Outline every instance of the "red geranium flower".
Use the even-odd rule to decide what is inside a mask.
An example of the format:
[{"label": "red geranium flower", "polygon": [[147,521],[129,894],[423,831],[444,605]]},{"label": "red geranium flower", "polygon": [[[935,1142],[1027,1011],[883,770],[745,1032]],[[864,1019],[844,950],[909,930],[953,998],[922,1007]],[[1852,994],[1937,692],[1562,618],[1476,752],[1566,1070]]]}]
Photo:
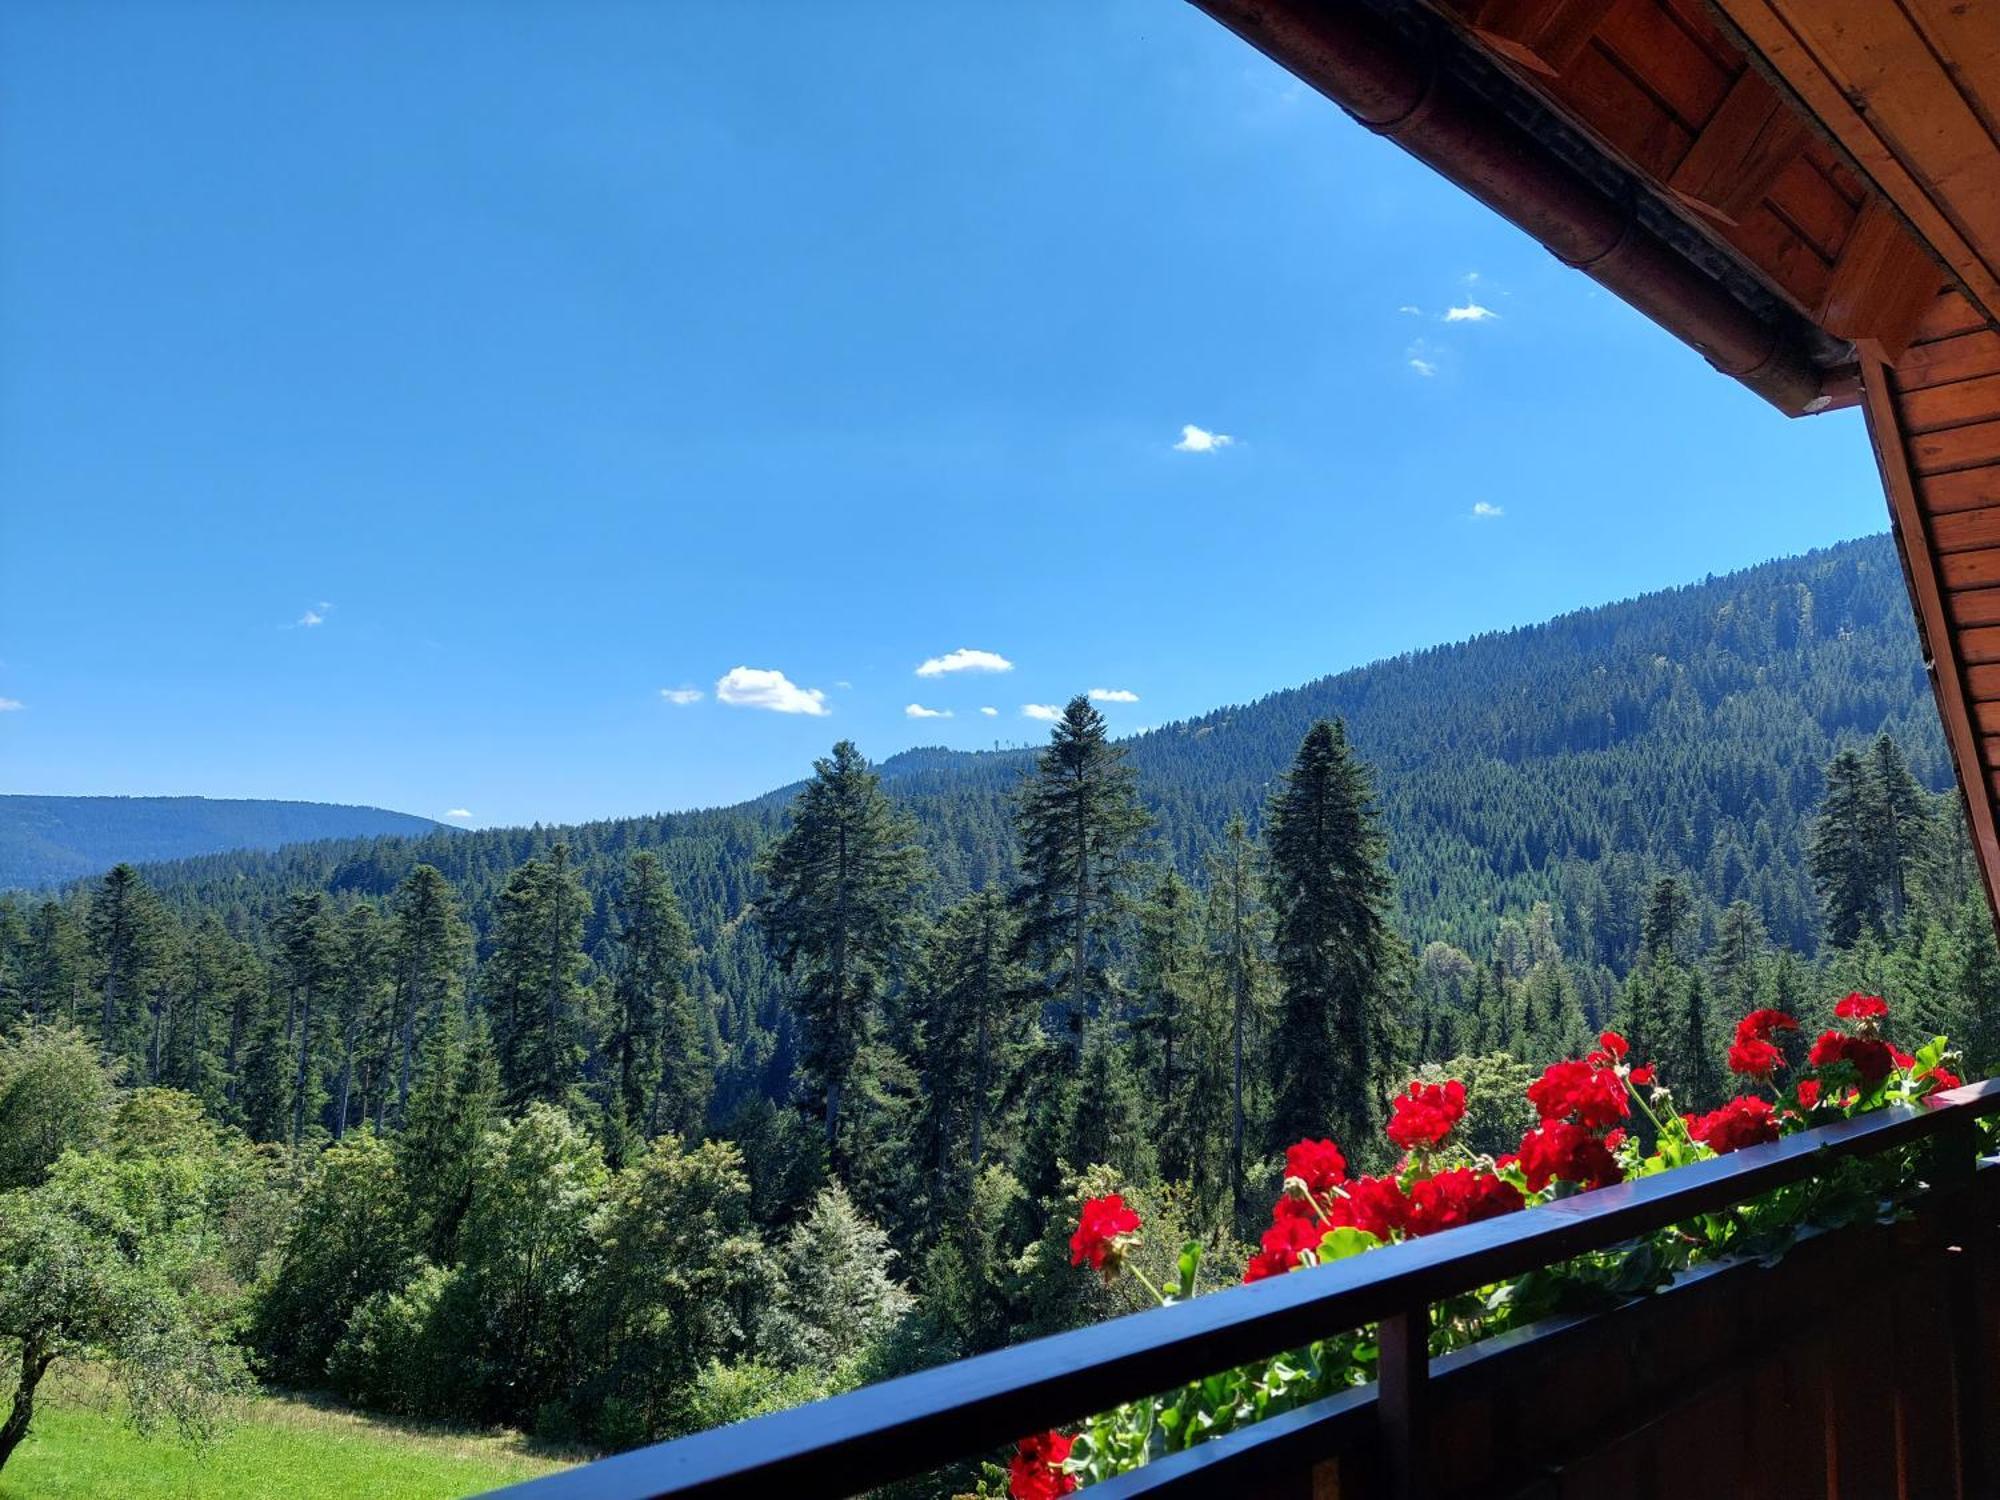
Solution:
[{"label": "red geranium flower", "polygon": [[1800,1081],[1797,1087],[1797,1096],[1801,1107],[1807,1110],[1815,1109],[1820,1101],[1821,1085],[1817,1079],[1806,1079]]},{"label": "red geranium flower", "polygon": [[1523,1136],[1518,1161],[1531,1191],[1539,1192],[1557,1179],[1589,1188],[1609,1186],[1622,1180],[1623,1173],[1603,1139],[1577,1124],[1550,1120]]},{"label": "red geranium flower", "polygon": [[1832,1029],[1823,1033],[1812,1047],[1808,1060],[1815,1068],[1844,1063],[1851,1064],[1864,1082],[1873,1083],[1887,1076],[1893,1064],[1890,1048],[1879,1039],[1851,1036]]},{"label": "red geranium flower", "polygon": [[1070,1241],[1073,1265],[1089,1264],[1093,1270],[1114,1272],[1141,1226],[1140,1216],[1125,1204],[1121,1194],[1112,1194],[1088,1200],[1082,1205],[1078,1226]]},{"label": "red geranium flower", "polygon": [[1739,1043],[1752,1041],[1769,1042],[1775,1032],[1781,1030],[1797,1030],[1799,1025],[1795,1017],[1777,1009],[1761,1008],[1746,1014],[1737,1024],[1733,1039]]},{"label": "red geranium flower", "polygon": [[1073,1440],[1057,1431],[1050,1431],[1020,1440],[1009,1465],[1009,1493],[1016,1500],[1051,1500],[1074,1492],[1079,1488],[1077,1478],[1063,1467],[1070,1454]]},{"label": "red geranium flower", "polygon": [[1836,1004],[1836,1017],[1863,1020],[1875,1020],[1886,1016],[1888,1008],[1882,997],[1853,992]]},{"label": "red geranium flower", "polygon": [[1407,1151],[1440,1146],[1466,1112],[1466,1091],[1462,1081],[1454,1079],[1441,1084],[1410,1083],[1406,1092],[1392,1100],[1392,1114],[1386,1128],[1392,1143]]},{"label": "red geranium flower", "polygon": [[1354,1179],[1344,1186],[1346,1196],[1336,1199],[1328,1208],[1328,1227],[1349,1226],[1363,1230],[1386,1242],[1394,1232],[1407,1227],[1409,1206],[1401,1188],[1393,1177],[1364,1177]]},{"label": "red geranium flower", "polygon": [[1913,1055],[1898,1048],[1892,1044],[1887,1044],[1892,1059],[1897,1067],[1906,1071],[1914,1068],[1916,1060]]},{"label": "red geranium flower", "polygon": [[1599,1040],[1602,1047],[1615,1058],[1622,1060],[1629,1053],[1629,1042],[1620,1034],[1610,1029],[1601,1033]]},{"label": "red geranium flower", "polygon": [[1629,1074],[1629,1080],[1634,1086],[1643,1087],[1650,1086],[1655,1080],[1656,1072],[1653,1064],[1649,1063],[1632,1069]]},{"label": "red geranium flower", "polygon": [[1615,1071],[1579,1061],[1561,1061],[1550,1065],[1526,1093],[1544,1123],[1567,1120],[1591,1129],[1603,1129],[1616,1124],[1630,1113],[1626,1087]]},{"label": "red geranium flower", "polygon": [[1744,1038],[1739,1035],[1739,1039],[1732,1044],[1728,1051],[1728,1067],[1733,1073],[1769,1083],[1783,1060],[1782,1053],[1769,1041],[1754,1037]]},{"label": "red geranium flower", "polygon": [[1410,1190],[1407,1226],[1409,1235],[1421,1236],[1498,1216],[1524,1207],[1524,1201],[1518,1189],[1491,1173],[1460,1167],[1416,1182]]},{"label": "red geranium flower", "polygon": [[1774,1109],[1770,1102],[1758,1097],[1738,1096],[1715,1111],[1700,1117],[1688,1116],[1686,1121],[1691,1136],[1719,1154],[1727,1154],[1742,1148],[1779,1139]]},{"label": "red geranium flower", "polygon": [[1346,1181],[1347,1163],[1341,1151],[1331,1140],[1301,1140],[1286,1150],[1286,1177],[1301,1179],[1314,1195],[1325,1195],[1335,1186]]}]

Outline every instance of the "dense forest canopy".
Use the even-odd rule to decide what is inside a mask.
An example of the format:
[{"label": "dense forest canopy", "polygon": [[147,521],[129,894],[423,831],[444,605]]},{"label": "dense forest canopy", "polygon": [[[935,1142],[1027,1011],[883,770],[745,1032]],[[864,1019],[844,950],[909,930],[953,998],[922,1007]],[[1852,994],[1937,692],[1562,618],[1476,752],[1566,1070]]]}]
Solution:
[{"label": "dense forest canopy", "polygon": [[[58,896],[0,896],[0,1266],[58,1240],[103,1272],[106,1307],[139,1282],[181,1354],[162,1379],[196,1395],[254,1374],[396,1412],[511,1422],[612,1447],[723,1421],[1134,1306],[1131,1290],[1068,1274],[1073,1204],[1116,1187],[1145,1207],[1151,1257],[1194,1238],[1237,1265],[1289,1144],[1335,1134],[1358,1167],[1384,1167],[1387,1102],[1414,1073],[1464,1083],[1474,1150],[1513,1151],[1525,1079],[1612,1024],[1677,1081],[1676,1107],[1713,1110],[1731,1087],[1731,1022],[1763,1007],[1819,1022],[1844,990],[1890,995],[1910,1043],[1948,1032],[1970,1077],[2000,1058],[2000,963],[1889,544],[1878,538],[1369,667],[1117,743],[1085,696],[1072,700],[1039,753],[912,752],[876,766],[842,740],[803,783],[740,807],[582,825],[320,843],[109,871]],[[0,1340],[27,1352],[116,1353],[116,1338],[72,1309],[9,1305],[0,1274]],[[157,1215],[159,1235],[101,1236],[105,1196],[158,1194],[203,1210]]]}]

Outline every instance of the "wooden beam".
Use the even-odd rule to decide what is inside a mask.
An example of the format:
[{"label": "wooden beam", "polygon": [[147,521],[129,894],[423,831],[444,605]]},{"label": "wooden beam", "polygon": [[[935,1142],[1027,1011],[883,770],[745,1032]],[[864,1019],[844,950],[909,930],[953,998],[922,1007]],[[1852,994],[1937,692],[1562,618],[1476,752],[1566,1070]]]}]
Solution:
[{"label": "wooden beam", "polygon": [[1820,325],[1835,336],[1853,341],[1858,348],[1884,365],[1893,365],[1908,349],[1922,320],[1935,302],[1945,280],[1944,273],[1884,199],[1871,195],[1864,205],[1842,249],[1826,293],[1815,315]]},{"label": "wooden beam", "polygon": [[[1900,21],[1897,7],[1874,0],[1708,0],[1799,101],[1808,115],[1844,149],[1869,179],[1896,205],[1989,317],[2000,318],[2000,270],[1990,260],[1979,229],[1968,223],[1950,198],[1969,180],[1962,171],[1944,194],[1928,162],[1939,154],[1937,144],[1928,140],[1950,124],[1969,140],[1966,106],[1942,68],[1889,67],[1885,74],[1874,34]],[[1900,118],[1884,122],[1882,102],[1871,98],[1868,91],[1884,77],[1897,79],[1904,113],[1918,122],[1917,130],[1899,129]],[[1980,192],[1975,174],[1971,194]]]},{"label": "wooden beam", "polygon": [[1544,75],[1556,75],[1573,63],[1587,45],[1596,29],[1616,0],[1449,0],[1456,16],[1487,45],[1511,61]]},{"label": "wooden beam", "polygon": [[1745,67],[1668,181],[1668,188],[1685,203],[1726,224],[1735,225],[1767,196],[1776,180],[1807,140],[1810,131],[1802,118],[1754,68]]},{"label": "wooden beam", "polygon": [[1902,559],[1924,655],[1946,739],[1963,796],[1968,825],[1995,924],[2000,927],[2000,827],[1996,827],[1995,793],[1981,755],[1982,724],[1990,728],[1992,716],[1978,712],[1955,642],[1943,572],[1926,516],[1922,512],[1889,370],[1878,355],[1863,350],[1862,365],[1867,424],[1889,504],[1893,535]]}]

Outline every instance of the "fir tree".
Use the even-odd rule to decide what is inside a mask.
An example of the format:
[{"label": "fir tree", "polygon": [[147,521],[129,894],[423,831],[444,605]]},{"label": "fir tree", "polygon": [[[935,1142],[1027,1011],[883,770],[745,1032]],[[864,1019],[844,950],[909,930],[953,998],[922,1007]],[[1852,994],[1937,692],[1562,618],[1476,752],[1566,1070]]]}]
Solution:
[{"label": "fir tree", "polygon": [[1258,897],[1254,851],[1242,816],[1231,818],[1221,847],[1210,857],[1209,872],[1213,917],[1210,923],[1221,985],[1227,996],[1229,1020],[1229,1178],[1232,1212],[1240,1216],[1246,1210],[1245,1174],[1248,1068],[1266,975],[1264,917]]},{"label": "fir tree", "polygon": [[1269,900],[1274,914],[1274,955],[1280,985],[1279,1010],[1271,1045],[1274,1081],[1271,1139],[1275,1145],[1330,1133],[1354,1150],[1373,1138],[1378,1089],[1392,1045],[1393,1021],[1382,986],[1390,951],[1386,923],[1390,889],[1368,771],[1352,753],[1340,723],[1320,721],[1309,732],[1270,807],[1267,822]]},{"label": "fir tree", "polygon": [[295,1147],[303,1140],[308,1120],[317,1118],[326,1098],[324,1072],[333,1025],[331,994],[339,967],[339,938],[330,907],[323,892],[293,892],[275,924],[279,963],[286,1000],[286,1039],[294,1064],[289,1093],[291,1105],[290,1140]]},{"label": "fir tree", "polygon": [[665,1131],[697,1137],[705,1121],[709,1068],[683,975],[689,959],[689,935],[670,883],[655,853],[641,849],[631,854],[616,900],[616,970],[612,983],[612,1017],[606,1048],[612,1070],[613,1097],[610,1103],[631,1127],[651,1136]]},{"label": "fir tree", "polygon": [[430,863],[417,863],[399,884],[391,900],[390,965],[393,985],[390,1003],[383,1015],[384,1033],[380,1042],[384,1076],[376,1101],[377,1124],[384,1124],[391,1115],[399,1123],[405,1118],[417,1052],[427,1032],[463,1002],[464,978],[472,953],[471,935],[460,914],[458,899],[442,873]]},{"label": "fir tree", "polygon": [[530,859],[515,870],[501,895],[487,980],[495,1045],[506,1103],[511,1110],[535,1100],[566,1107],[580,1078],[584,1049],[580,977],[585,962],[580,947],[588,901],[573,870],[568,846],[558,841],[545,859]]},{"label": "fir tree", "polygon": [[98,1039],[102,1057],[108,1062],[123,1061],[130,1077],[141,1077],[145,1057],[143,1007],[162,956],[163,920],[157,899],[132,866],[120,863],[107,874],[93,892],[88,911],[87,932],[96,975]]},{"label": "fir tree", "polygon": [[927,871],[909,819],[893,811],[875,774],[851,741],[840,741],[829,757],[815,762],[815,774],[791,806],[788,828],[758,862],[765,889],[757,911],[780,971],[793,980],[791,1004],[802,1031],[801,1070],[819,1105],[828,1149],[838,1157],[842,1104],[893,960],[903,946],[910,904]]},{"label": "fir tree", "polygon": [[1883,900],[1890,923],[1900,927],[1909,901],[1909,892],[1920,877],[1920,861],[1929,841],[1925,836],[1930,818],[1930,798],[1911,773],[1897,744],[1886,732],[1875,740],[1868,759],[1869,790],[1874,805],[1872,819],[1877,851],[1875,861],[1883,887]]},{"label": "fir tree", "polygon": [[1022,917],[1016,946],[1017,958],[1035,965],[1045,980],[1045,992],[1063,1008],[1061,1035],[1072,1064],[1080,1055],[1084,1024],[1114,997],[1109,965],[1111,937],[1123,913],[1135,845],[1151,823],[1137,796],[1136,777],[1121,748],[1110,743],[1105,721],[1083,694],[1068,703],[1022,794],[1018,816],[1022,879],[1012,898]]},{"label": "fir tree", "polygon": [[1867,766],[1857,752],[1843,749],[1826,768],[1826,790],[1811,832],[1809,860],[1812,877],[1822,902],[1826,940],[1839,948],[1851,947],[1865,930],[1880,930],[1881,916],[1878,853],[1874,837],[1875,799]]}]

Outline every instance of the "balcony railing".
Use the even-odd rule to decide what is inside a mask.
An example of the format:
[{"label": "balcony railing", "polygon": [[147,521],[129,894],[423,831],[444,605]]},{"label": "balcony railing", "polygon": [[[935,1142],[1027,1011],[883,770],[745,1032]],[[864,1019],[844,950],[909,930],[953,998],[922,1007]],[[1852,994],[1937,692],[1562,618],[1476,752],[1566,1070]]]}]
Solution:
[{"label": "balcony railing", "polygon": [[[1380,1325],[1379,1380],[1159,1460],[1088,1490],[1100,1500],[1145,1496],[1421,1497],[1459,1494],[1888,1497],[1983,1495],[2000,1421],[1986,1369],[1999,1354],[2000,1271],[1991,1252],[2000,1205],[2000,1163],[1982,1163],[1976,1121],[2000,1110],[2000,1079],[1941,1094],[1932,1108],[1884,1110],[1633,1182],[914,1374],[794,1409],[627,1453],[508,1489],[509,1500],[639,1500],[643,1497],[845,1497],[1003,1447],[1017,1438],[1351,1329]],[[1662,1293],[1586,1316],[1556,1318],[1432,1360],[1426,1345],[1433,1303],[1737,1204],[1821,1173],[1832,1161],[1929,1144],[1923,1190],[1902,1222],[1808,1236],[1772,1268],[1752,1260],[1702,1267]]]}]

